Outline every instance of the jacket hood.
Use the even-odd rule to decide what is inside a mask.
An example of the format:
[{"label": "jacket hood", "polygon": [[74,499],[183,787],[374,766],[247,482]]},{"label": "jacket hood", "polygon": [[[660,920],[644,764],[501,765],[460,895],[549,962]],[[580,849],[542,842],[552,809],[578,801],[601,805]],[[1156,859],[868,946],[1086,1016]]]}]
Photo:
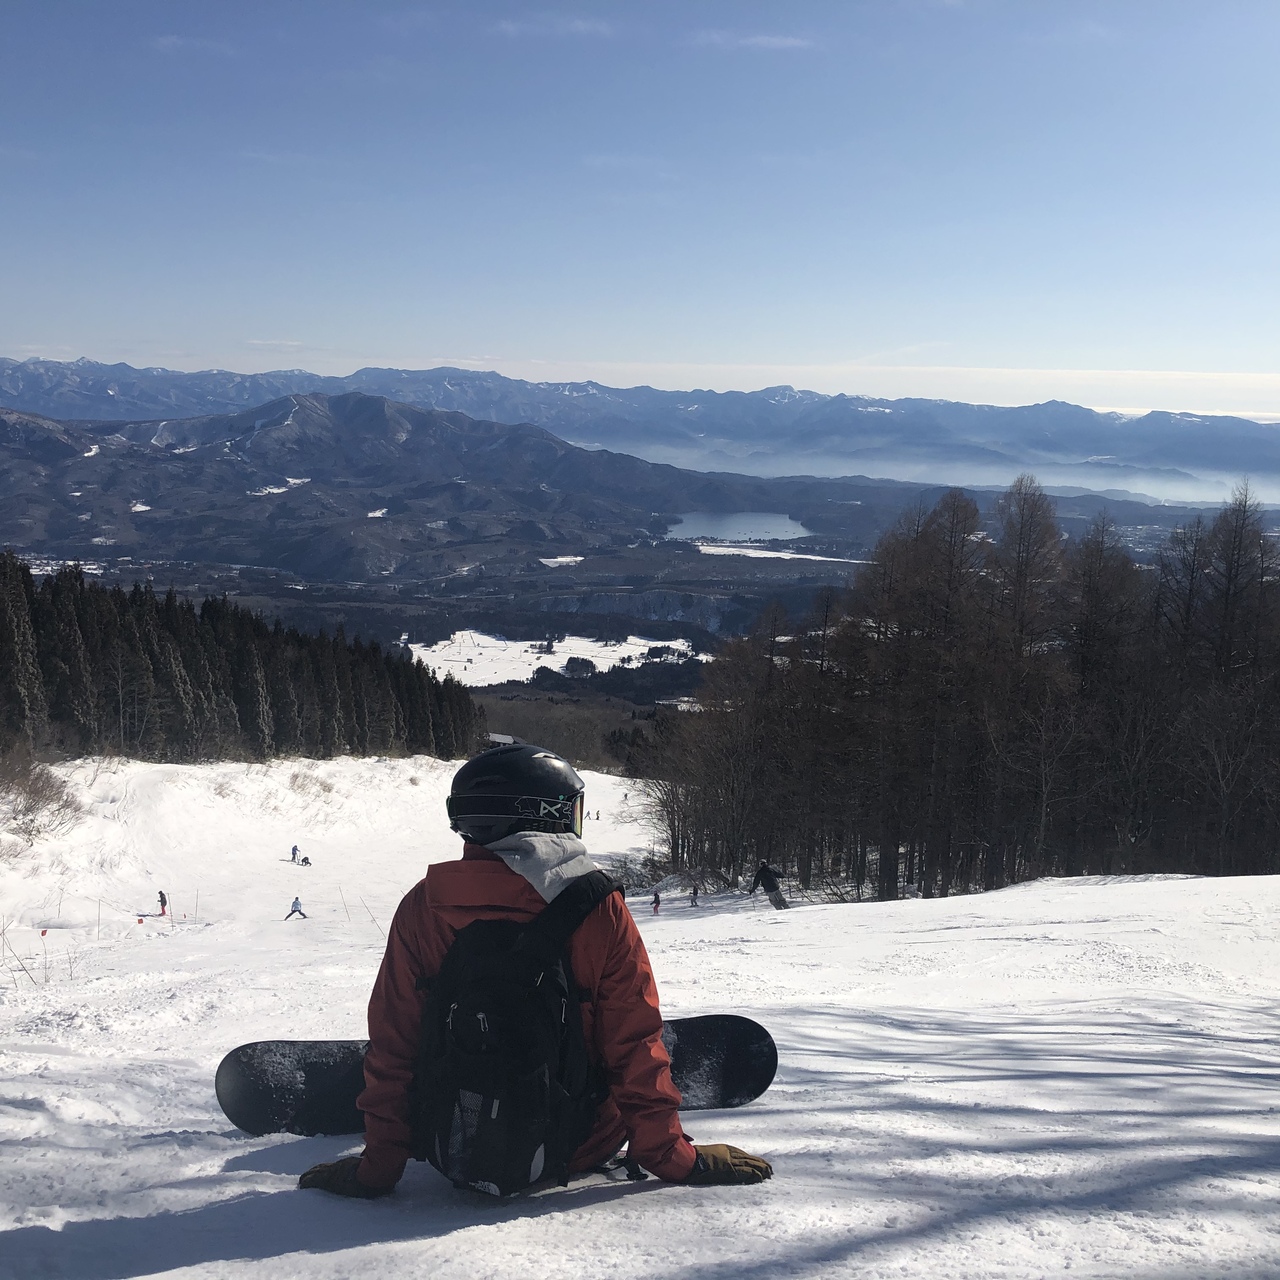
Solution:
[{"label": "jacket hood", "polygon": [[549,903],[572,881],[596,869],[580,839],[572,834],[534,832],[518,832],[484,846],[499,857],[514,871],[521,876]]}]

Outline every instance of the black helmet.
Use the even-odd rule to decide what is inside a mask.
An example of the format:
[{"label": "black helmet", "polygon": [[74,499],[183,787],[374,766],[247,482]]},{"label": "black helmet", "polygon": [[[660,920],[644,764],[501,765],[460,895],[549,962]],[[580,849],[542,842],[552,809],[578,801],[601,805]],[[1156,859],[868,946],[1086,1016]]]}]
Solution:
[{"label": "black helmet", "polygon": [[493,747],[470,760],[455,773],[447,803],[452,828],[472,843],[488,844],[519,831],[581,834],[584,783],[572,767],[556,754],[528,743]]}]

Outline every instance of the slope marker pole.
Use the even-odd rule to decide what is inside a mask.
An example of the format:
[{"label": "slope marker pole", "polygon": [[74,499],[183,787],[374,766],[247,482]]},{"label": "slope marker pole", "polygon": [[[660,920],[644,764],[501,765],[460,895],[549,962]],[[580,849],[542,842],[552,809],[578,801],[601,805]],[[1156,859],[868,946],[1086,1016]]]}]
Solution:
[{"label": "slope marker pole", "polygon": [[371,919],[383,934],[385,938],[386,932],[382,927],[364,901],[362,897],[360,899]]},{"label": "slope marker pole", "polygon": [[39,985],[35,979],[13,947],[12,943],[5,938],[4,941],[11,953],[17,961],[19,965],[33,983],[33,985]]}]

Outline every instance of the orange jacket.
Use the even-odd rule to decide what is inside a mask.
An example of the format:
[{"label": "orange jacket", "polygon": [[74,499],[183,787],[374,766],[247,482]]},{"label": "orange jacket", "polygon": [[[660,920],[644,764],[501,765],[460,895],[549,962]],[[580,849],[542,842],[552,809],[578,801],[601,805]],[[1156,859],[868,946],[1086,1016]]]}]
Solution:
[{"label": "orange jacket", "polygon": [[[422,1002],[417,980],[435,976],[456,933],[476,918],[531,919],[546,905],[538,893],[496,855],[480,846],[466,843],[462,859],[430,866],[427,876],[404,897],[393,920],[382,965],[368,1007],[370,1046],[365,1061],[365,1088],[357,1102],[365,1117],[366,1150],[359,1171],[360,1180],[373,1188],[396,1185],[410,1156],[408,1091],[419,1046]],[[570,1172],[579,1172],[607,1160],[629,1139],[631,1156],[660,1178],[679,1182],[688,1176],[697,1157],[678,1120],[680,1095],[672,1080],[669,1057],[661,1040],[662,1020],[653,975],[643,942],[627,907],[615,893],[594,909],[570,941],[569,956],[575,982],[591,998],[581,1004],[585,1040],[593,1060],[603,1064],[612,1091],[601,1105],[593,1134],[575,1153]]]}]

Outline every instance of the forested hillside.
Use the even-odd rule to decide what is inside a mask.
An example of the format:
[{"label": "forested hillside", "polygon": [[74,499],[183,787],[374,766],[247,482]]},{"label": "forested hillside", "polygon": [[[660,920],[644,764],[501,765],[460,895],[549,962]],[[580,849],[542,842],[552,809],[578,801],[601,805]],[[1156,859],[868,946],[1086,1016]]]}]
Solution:
[{"label": "forested hillside", "polygon": [[735,878],[765,857],[810,885],[893,898],[910,885],[926,897],[1053,874],[1144,872],[1256,873],[1280,870],[1280,598],[1276,546],[1246,488],[1208,524],[1198,519],[1172,533],[1154,566],[1135,566],[1103,517],[1081,539],[1064,540],[1039,485],[1024,476],[1001,498],[992,535],[981,533],[975,504],[958,490],[906,516],[883,538],[846,598],[826,597],[818,617],[791,637],[777,614],[707,667],[699,714],[670,715],[660,722],[657,747],[636,766],[651,776],[651,799],[675,867],[713,869]]},{"label": "forested hillside", "polygon": [[480,715],[465,688],[450,677],[440,680],[406,653],[386,653],[377,645],[347,640],[339,627],[335,636],[302,634],[221,599],[207,598],[199,607],[173,593],[157,596],[149,584],[110,588],[88,581],[78,568],[68,567],[36,584],[27,566],[9,551],[0,556],[0,751],[20,744],[39,754],[77,755],[110,753],[156,760],[264,759],[276,755],[318,756],[423,753],[453,758],[470,754],[477,742]]}]

